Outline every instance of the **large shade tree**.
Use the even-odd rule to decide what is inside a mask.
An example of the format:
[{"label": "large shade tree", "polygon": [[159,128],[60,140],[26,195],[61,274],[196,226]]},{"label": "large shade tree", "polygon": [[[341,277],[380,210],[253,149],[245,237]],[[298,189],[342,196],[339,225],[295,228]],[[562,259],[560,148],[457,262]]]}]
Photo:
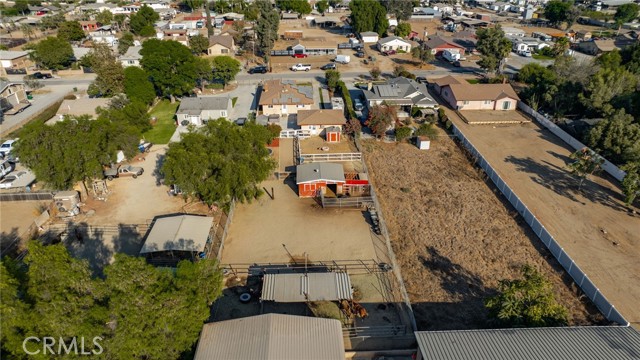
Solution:
[{"label": "large shade tree", "polygon": [[142,67],[148,74],[159,94],[166,97],[170,97],[181,96],[190,92],[196,86],[196,80],[200,78],[202,70],[201,67],[206,60],[193,56],[189,48],[175,41],[164,41],[156,39],[151,39],[144,42],[140,51],[142,56],[141,63]]},{"label": "large shade tree", "polygon": [[369,31],[377,32],[381,37],[386,33],[389,23],[387,19],[387,10],[382,6],[380,2],[372,0],[354,0],[350,2],[349,6],[352,12],[351,14],[351,18],[354,30],[359,33]]},{"label": "large shade tree", "polygon": [[504,59],[508,56],[512,46],[510,40],[505,37],[505,33],[499,25],[493,28],[485,28],[477,30],[477,43],[476,48],[481,54],[481,60],[477,63],[489,72],[501,72]]},{"label": "large shade tree", "polygon": [[67,67],[72,63],[73,55],[73,51],[70,43],[62,39],[55,37],[48,37],[41,41],[34,46],[34,50],[31,54],[32,59],[41,66],[48,69],[61,69]]},{"label": "large shade tree", "polygon": [[209,204],[227,205],[234,199],[241,201],[254,199],[262,193],[258,185],[269,176],[275,165],[274,160],[270,158],[266,146],[272,136],[265,127],[251,123],[239,127],[224,119],[210,121],[200,130],[185,134],[180,142],[170,144],[162,170],[167,184],[176,184],[187,194],[195,197]]}]

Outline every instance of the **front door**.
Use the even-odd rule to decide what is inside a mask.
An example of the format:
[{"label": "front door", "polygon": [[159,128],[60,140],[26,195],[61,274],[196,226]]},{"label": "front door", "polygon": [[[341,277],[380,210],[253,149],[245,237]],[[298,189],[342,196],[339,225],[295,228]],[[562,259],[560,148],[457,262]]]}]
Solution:
[{"label": "front door", "polygon": [[288,106],[286,105],[282,105],[281,108],[281,114],[283,115],[287,115],[288,113]]}]

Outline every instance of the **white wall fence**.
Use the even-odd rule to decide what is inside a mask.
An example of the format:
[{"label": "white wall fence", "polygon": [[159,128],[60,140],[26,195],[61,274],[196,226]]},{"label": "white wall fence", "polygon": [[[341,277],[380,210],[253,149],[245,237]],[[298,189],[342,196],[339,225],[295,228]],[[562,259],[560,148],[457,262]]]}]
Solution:
[{"label": "white wall fence", "polygon": [[295,138],[297,137],[303,139],[310,137],[311,135],[309,130],[281,130],[279,138]]},{"label": "white wall fence", "polygon": [[300,154],[300,163],[323,162],[332,162],[355,161],[362,161],[362,154],[358,152],[355,153],[322,153]]},{"label": "white wall fence", "polygon": [[[531,116],[542,125],[564,141],[566,143],[576,150],[579,150],[588,146],[586,146],[563,130],[558,126],[534,110],[523,102],[521,100],[518,104],[518,108],[525,113]],[[619,181],[622,181],[627,174],[609,161],[605,159],[601,167],[605,171]]]},{"label": "white wall fence", "polygon": [[534,232],[563,267],[585,294],[596,306],[608,320],[627,326],[628,322],[605,297],[596,286],[570,257],[547,230],[544,226],[510,188],[497,173],[493,170],[491,166],[458,128],[454,124],[453,132],[463,144],[477,160],[478,165],[482,168],[491,179],[496,186],[524,219]]}]

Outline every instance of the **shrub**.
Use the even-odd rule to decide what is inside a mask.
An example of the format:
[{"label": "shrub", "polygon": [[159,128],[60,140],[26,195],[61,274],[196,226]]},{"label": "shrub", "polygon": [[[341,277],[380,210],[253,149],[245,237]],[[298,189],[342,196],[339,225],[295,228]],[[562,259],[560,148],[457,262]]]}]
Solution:
[{"label": "shrub", "polygon": [[427,123],[420,125],[420,126],[416,131],[416,136],[425,136],[429,138],[431,140],[435,140],[437,137],[437,131],[433,126],[433,125],[429,123]]},{"label": "shrub", "polygon": [[64,100],[75,100],[77,99],[76,95],[72,94],[68,94],[64,96]]},{"label": "shrub", "polygon": [[344,99],[345,105],[347,109],[347,117],[350,118],[357,118],[350,95],[345,83],[342,81],[338,81],[337,86],[337,87],[340,91],[340,93]]},{"label": "shrub", "polygon": [[412,129],[408,127],[404,126],[405,127],[399,127],[395,129],[396,141],[401,141],[406,139],[411,136],[412,132]]}]

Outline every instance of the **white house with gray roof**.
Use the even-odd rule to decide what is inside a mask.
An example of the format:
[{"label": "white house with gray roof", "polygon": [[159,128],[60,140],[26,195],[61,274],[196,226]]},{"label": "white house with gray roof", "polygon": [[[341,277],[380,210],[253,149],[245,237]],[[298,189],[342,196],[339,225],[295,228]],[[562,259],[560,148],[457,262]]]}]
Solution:
[{"label": "white house with gray roof", "polygon": [[377,47],[379,51],[383,52],[392,50],[410,52],[412,47],[412,43],[408,41],[396,36],[391,36],[384,38],[377,41]]},{"label": "white house with gray roof", "polygon": [[134,66],[140,67],[140,59],[143,57],[140,55],[140,51],[142,48],[142,46],[132,46],[120,57],[120,61],[123,67]]},{"label": "white house with gray roof", "polygon": [[176,113],[178,124],[184,126],[191,125],[200,126],[205,125],[207,121],[222,118],[228,119],[232,106],[232,101],[230,97],[222,97],[203,96],[199,97],[189,97],[183,98]]}]

